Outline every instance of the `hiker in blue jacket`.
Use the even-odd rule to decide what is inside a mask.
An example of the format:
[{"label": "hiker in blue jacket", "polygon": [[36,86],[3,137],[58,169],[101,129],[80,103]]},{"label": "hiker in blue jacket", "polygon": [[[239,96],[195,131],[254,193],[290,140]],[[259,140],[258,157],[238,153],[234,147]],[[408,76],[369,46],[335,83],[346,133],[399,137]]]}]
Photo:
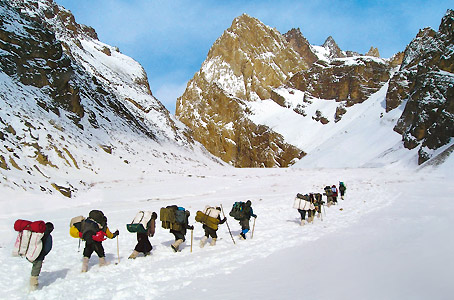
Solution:
[{"label": "hiker in blue jacket", "polygon": [[53,242],[51,234],[54,228],[53,224],[50,222],[46,222],[46,229],[42,238],[41,239],[43,246],[41,251],[39,255],[33,262],[32,271],[31,269],[30,288],[32,290],[36,290],[38,287],[38,277],[40,274],[43,262],[46,255],[50,252],[52,248]]},{"label": "hiker in blue jacket", "polygon": [[251,206],[251,202],[250,200],[246,200],[248,201],[245,203],[244,212],[245,210],[244,219],[243,217],[240,221],[240,224],[242,228],[242,231],[240,235],[240,239],[245,240],[246,238],[246,234],[250,229],[250,227],[249,222],[251,217],[257,218],[257,215],[254,214]]}]

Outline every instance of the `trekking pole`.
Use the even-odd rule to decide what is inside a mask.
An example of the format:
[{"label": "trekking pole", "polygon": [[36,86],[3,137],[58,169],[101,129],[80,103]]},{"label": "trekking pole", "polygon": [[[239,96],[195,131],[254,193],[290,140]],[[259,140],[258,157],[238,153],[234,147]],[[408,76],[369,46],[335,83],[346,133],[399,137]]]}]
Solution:
[{"label": "trekking pole", "polygon": [[79,237],[79,239],[78,252],[80,252],[80,248],[81,240]]},{"label": "trekking pole", "polygon": [[[234,239],[228,224],[227,219],[226,220],[226,224],[228,228],[228,230],[231,236],[233,243],[236,244],[235,240]],[[226,219],[222,204],[220,204],[221,209],[224,216]]]},{"label": "trekking pole", "polygon": [[254,219],[253,227],[251,235],[251,240],[253,237],[255,227],[256,217]]},{"label": "trekking pole", "polygon": [[119,250],[119,243],[118,234],[116,238],[117,238],[117,251],[118,263],[120,263]]},{"label": "trekking pole", "polygon": [[193,230],[191,230],[191,239],[190,252],[192,253],[193,239]]}]

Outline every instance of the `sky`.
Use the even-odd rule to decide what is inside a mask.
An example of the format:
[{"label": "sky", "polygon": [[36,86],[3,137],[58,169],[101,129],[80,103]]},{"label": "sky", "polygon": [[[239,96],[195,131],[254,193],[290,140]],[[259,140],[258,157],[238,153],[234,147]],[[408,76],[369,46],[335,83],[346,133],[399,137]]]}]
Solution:
[{"label": "sky", "polygon": [[235,18],[245,13],[276,29],[283,34],[293,28],[299,28],[312,45],[322,45],[328,36],[332,36],[342,50],[349,50],[365,53],[373,46],[378,48],[382,57],[387,58],[404,49],[422,28],[431,27],[437,30],[442,18],[448,9],[454,9],[454,0],[428,1],[424,0],[334,1],[320,1],[316,0],[300,1],[257,1],[237,0],[232,1],[134,0],[54,0],[59,4],[70,10],[74,15],[78,23],[92,26],[98,34],[100,41],[119,48],[121,52],[133,58],[141,64],[147,73],[153,95],[164,104],[171,113],[175,112],[176,99],[183,94],[187,83],[200,68],[211,46],[231,24]]}]

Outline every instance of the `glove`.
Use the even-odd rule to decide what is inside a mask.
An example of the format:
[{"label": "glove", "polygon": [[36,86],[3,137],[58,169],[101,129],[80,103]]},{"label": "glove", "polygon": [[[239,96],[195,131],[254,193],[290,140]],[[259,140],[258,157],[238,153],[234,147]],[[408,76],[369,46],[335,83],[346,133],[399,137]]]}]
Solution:
[{"label": "glove", "polygon": [[227,218],[225,216],[222,222],[226,222]]},{"label": "glove", "polygon": [[191,231],[192,230],[194,229],[194,226],[192,225],[188,227]]},{"label": "glove", "polygon": [[116,230],[113,234],[113,238],[114,238],[119,235],[119,230]]},{"label": "glove", "polygon": [[253,215],[253,216],[256,220],[257,216],[257,215]]}]

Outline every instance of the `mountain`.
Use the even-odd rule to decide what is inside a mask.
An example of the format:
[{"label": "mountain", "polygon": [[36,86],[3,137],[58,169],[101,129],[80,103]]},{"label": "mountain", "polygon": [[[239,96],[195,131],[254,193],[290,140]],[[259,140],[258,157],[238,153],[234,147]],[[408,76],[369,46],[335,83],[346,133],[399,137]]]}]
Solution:
[{"label": "mountain", "polygon": [[68,197],[106,176],[122,176],[123,172],[173,171],[180,169],[175,165],[205,165],[220,164],[198,143],[193,141],[186,127],[175,119],[151,93],[146,73],[139,63],[120,53],[119,49],[100,42],[94,29],[77,23],[71,13],[51,0],[0,0],[0,139],[3,145],[0,149],[0,170],[2,186],[53,193],[57,190]]},{"label": "mountain", "polygon": [[290,75],[308,67],[307,63],[303,60],[297,52],[288,46],[288,42],[278,31],[265,25],[258,20],[244,14],[234,20],[231,25],[214,44],[210,50],[201,68],[188,83],[184,94],[178,99],[176,107],[176,116],[192,130],[195,139],[203,144],[212,154],[237,167],[259,167],[288,166],[296,159],[301,158],[304,154],[300,149],[285,142],[283,137],[266,126],[252,122],[247,115],[247,110],[248,103],[268,99],[272,96],[272,89],[285,83]]},{"label": "mountain", "polygon": [[405,49],[403,60],[399,70],[391,80],[389,89],[386,98],[386,110],[390,111],[405,102],[405,109],[393,130],[402,135],[405,147],[409,149],[418,149],[418,160],[420,164],[430,159],[439,148],[449,144],[454,134],[454,23],[454,10],[448,10],[441,23],[438,31],[428,28],[421,30],[416,37]]},{"label": "mountain", "polygon": [[[342,50],[330,35],[322,46],[311,45],[298,29],[293,29],[283,35],[252,17],[243,15],[235,19],[232,24],[213,45],[199,72],[194,75],[183,94],[177,101],[176,117],[193,130],[195,139],[201,142],[212,154],[237,167],[283,167],[291,165],[320,167],[337,166],[371,166],[402,162],[399,158],[406,153],[408,165],[415,166],[445,150],[451,144],[452,126],[451,82],[452,74],[452,31],[449,35],[452,10],[443,18],[439,33],[420,34],[406,49],[390,58],[381,58],[378,49],[373,47],[365,54]],[[337,160],[322,158],[323,152],[332,156],[332,151],[323,151],[323,147],[334,147],[338,150]],[[441,65],[430,68],[441,70],[436,75],[444,79],[436,80],[425,72],[433,63]],[[446,90],[428,94],[420,90],[429,81],[434,83],[429,90]],[[361,156],[362,160],[353,160],[351,165],[338,159],[338,157]],[[421,105],[420,93],[429,97],[431,105]],[[416,79],[419,69],[421,85],[407,85]],[[404,150],[416,148],[414,140],[419,141],[420,153]],[[417,121],[422,112],[433,117],[424,118],[425,122]],[[424,137],[411,135],[417,131],[425,133]],[[255,128],[266,128],[266,136]],[[415,61],[416,57],[425,62],[423,66]],[[330,161],[330,165],[319,165],[323,162]],[[377,142],[372,149],[372,140]],[[259,137],[260,143],[254,141]],[[263,67],[265,61],[268,67]]]}]

